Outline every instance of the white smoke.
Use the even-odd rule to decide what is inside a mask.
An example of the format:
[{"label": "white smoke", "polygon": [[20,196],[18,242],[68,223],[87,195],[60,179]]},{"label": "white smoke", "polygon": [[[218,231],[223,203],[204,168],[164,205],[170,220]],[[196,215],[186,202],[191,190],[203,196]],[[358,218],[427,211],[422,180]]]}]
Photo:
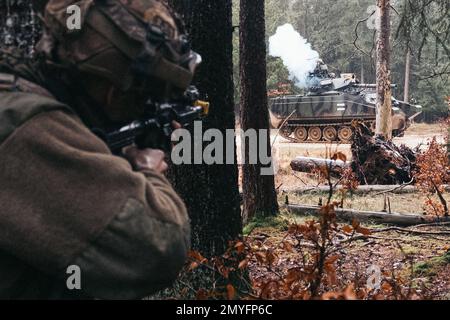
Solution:
[{"label": "white smoke", "polygon": [[295,81],[296,86],[303,88],[307,86],[307,77],[315,68],[319,57],[319,53],[311,48],[311,44],[297,32],[291,24],[287,24],[278,27],[276,33],[269,38],[269,55],[276,57],[280,57],[290,73],[290,79]]}]

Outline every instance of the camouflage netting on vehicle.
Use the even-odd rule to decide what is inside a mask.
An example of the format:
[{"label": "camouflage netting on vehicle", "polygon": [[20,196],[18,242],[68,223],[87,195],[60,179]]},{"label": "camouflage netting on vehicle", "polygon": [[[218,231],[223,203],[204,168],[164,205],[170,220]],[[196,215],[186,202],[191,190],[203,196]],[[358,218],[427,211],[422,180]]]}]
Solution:
[{"label": "camouflage netting on vehicle", "polygon": [[0,2],[0,49],[11,48],[17,49],[25,57],[30,58],[34,56],[36,42],[40,39],[41,31],[40,22],[35,9],[33,6],[40,1],[24,0],[4,0]]}]

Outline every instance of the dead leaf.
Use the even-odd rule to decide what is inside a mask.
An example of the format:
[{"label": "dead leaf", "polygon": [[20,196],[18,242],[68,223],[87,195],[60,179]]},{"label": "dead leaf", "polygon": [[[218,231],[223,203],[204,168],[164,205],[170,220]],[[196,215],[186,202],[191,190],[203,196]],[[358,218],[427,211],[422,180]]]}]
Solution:
[{"label": "dead leaf", "polygon": [[293,252],[293,248],[291,244],[288,241],[284,241],[283,243],[284,249],[288,252]]},{"label": "dead leaf", "polygon": [[199,267],[199,263],[194,261],[195,262],[193,262],[189,265],[189,269],[190,271],[194,270]]},{"label": "dead leaf", "polygon": [[371,235],[371,230],[367,228],[359,227],[356,230],[356,232],[361,234],[365,236],[367,236]]},{"label": "dead leaf", "polygon": [[241,270],[246,268],[249,262],[248,259],[245,259],[243,260],[239,263],[238,268],[241,269]]},{"label": "dead leaf", "polygon": [[238,242],[235,246],[236,249],[238,253],[242,253],[245,249],[245,244],[242,242]]},{"label": "dead leaf", "polygon": [[266,259],[266,254],[262,252],[257,252],[255,255],[257,259],[260,263],[264,263]]},{"label": "dead leaf", "polygon": [[349,234],[353,232],[353,228],[351,226],[347,225],[345,225],[342,229],[342,230],[344,233],[348,233]]},{"label": "dead leaf", "polygon": [[226,288],[227,290],[227,299],[229,300],[233,300],[235,297],[235,288],[230,284],[228,284]]},{"label": "dead leaf", "polygon": [[340,152],[336,152],[331,158],[331,160],[340,160],[344,162],[348,161],[347,160],[347,156],[344,153]]},{"label": "dead leaf", "polygon": [[351,284],[345,289],[344,294],[344,296],[346,300],[355,300],[357,299],[354,288],[353,284]]},{"label": "dead leaf", "polygon": [[323,294],[322,297],[323,300],[338,300],[340,295],[338,294],[340,293],[334,292],[327,292]]},{"label": "dead leaf", "polygon": [[188,256],[193,259],[201,263],[203,263],[207,262],[207,259],[202,256],[199,252],[190,250],[192,251],[189,251]]},{"label": "dead leaf", "polygon": [[337,255],[335,255],[330,257],[326,260],[326,264],[332,264],[336,262],[339,258],[339,256]]},{"label": "dead leaf", "polygon": [[293,269],[289,270],[287,275],[285,279],[284,280],[288,286],[291,286],[293,282],[297,281],[300,278],[301,274],[297,269]]},{"label": "dead leaf", "polygon": [[267,256],[267,262],[268,262],[271,267],[276,258],[276,255],[272,252],[274,251],[270,250],[267,253],[266,258]]},{"label": "dead leaf", "polygon": [[199,300],[207,300],[209,296],[209,293],[204,289],[199,289],[196,294],[196,299]]}]

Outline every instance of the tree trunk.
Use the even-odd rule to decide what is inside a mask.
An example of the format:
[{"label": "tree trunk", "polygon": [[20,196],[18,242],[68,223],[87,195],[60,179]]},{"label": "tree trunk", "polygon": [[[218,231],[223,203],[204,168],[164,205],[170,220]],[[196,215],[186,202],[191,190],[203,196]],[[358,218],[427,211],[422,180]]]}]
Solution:
[{"label": "tree trunk", "polygon": [[376,134],[387,140],[392,140],[392,111],[390,69],[390,0],[377,0],[377,6],[379,17],[379,23],[377,27],[377,31],[376,52],[377,56],[376,71],[377,95],[377,101],[376,106],[377,110],[376,123]]},{"label": "tree trunk", "polygon": [[305,39],[308,39],[309,41],[309,29],[308,31],[309,23],[309,18],[308,20],[309,12],[309,4],[308,0],[304,0],[305,10],[304,20],[305,28]]},{"label": "tree trunk", "polygon": [[364,84],[365,82],[365,77],[364,62],[364,58],[362,54],[361,57],[361,70],[360,83]]},{"label": "tree trunk", "polygon": [[[211,106],[209,115],[203,124],[203,132],[212,127],[218,129],[225,135],[225,129],[234,129],[235,125],[233,87],[232,40],[232,13],[231,0],[218,1],[213,3],[209,0],[172,0],[175,9],[185,17],[187,28],[193,49],[202,56],[203,62],[196,72],[194,83],[199,89],[202,94],[206,94]],[[171,180],[186,204],[190,215],[192,228],[192,247],[206,256],[221,255],[227,247],[229,241],[238,238],[242,232],[242,228],[238,182],[238,170],[235,160],[233,164],[193,165],[172,166]],[[235,145],[232,145],[231,151],[235,159]]]},{"label": "tree trunk", "polygon": [[[274,183],[273,169],[270,175],[262,174],[261,152],[260,147],[262,142],[266,144],[267,156],[271,157],[271,150],[266,80],[266,55],[265,30],[264,1],[256,0],[240,0],[240,85],[241,91],[240,108],[241,128],[245,131],[250,129],[265,130],[264,137],[258,134],[258,149],[257,164],[244,163],[242,168],[243,178],[242,182],[244,203],[243,208],[244,221],[250,219],[256,215],[265,216],[276,215],[278,211],[278,206]],[[245,151],[243,155],[248,163],[249,155],[249,143],[245,143]],[[242,139],[241,143],[246,142]]]},{"label": "tree trunk", "polygon": [[409,95],[410,79],[411,59],[411,55],[409,47],[407,49],[405,63],[405,73],[404,80],[405,78],[404,89],[404,97],[403,101],[407,103],[409,103]]}]

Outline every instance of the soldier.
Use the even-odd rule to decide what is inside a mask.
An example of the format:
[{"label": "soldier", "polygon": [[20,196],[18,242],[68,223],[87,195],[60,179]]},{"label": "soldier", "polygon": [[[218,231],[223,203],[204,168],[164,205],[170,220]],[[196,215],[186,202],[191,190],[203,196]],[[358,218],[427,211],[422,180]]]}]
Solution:
[{"label": "soldier", "polygon": [[318,59],[316,63],[316,65],[313,71],[313,72],[310,73],[311,76],[313,76],[317,77],[321,79],[324,79],[329,77],[328,70],[328,66],[324,63],[322,59]]},{"label": "soldier", "polygon": [[[49,0],[44,13],[45,31],[38,45],[39,60],[26,65],[10,54],[2,54],[0,67],[0,297],[5,298],[76,298],[131,299],[144,297],[169,285],[175,279],[185,260],[190,241],[190,228],[185,206],[162,173],[167,168],[162,151],[130,147],[124,151],[124,157],[113,156],[107,146],[88,129],[133,119],[143,112],[142,107],[147,98],[164,99],[184,91],[191,82],[196,55],[188,48],[180,31],[180,23],[165,4],[155,0],[80,0]],[[66,23],[68,6],[75,3],[81,8],[81,30],[68,30]],[[79,266],[82,289],[67,288],[68,266]]]}]

